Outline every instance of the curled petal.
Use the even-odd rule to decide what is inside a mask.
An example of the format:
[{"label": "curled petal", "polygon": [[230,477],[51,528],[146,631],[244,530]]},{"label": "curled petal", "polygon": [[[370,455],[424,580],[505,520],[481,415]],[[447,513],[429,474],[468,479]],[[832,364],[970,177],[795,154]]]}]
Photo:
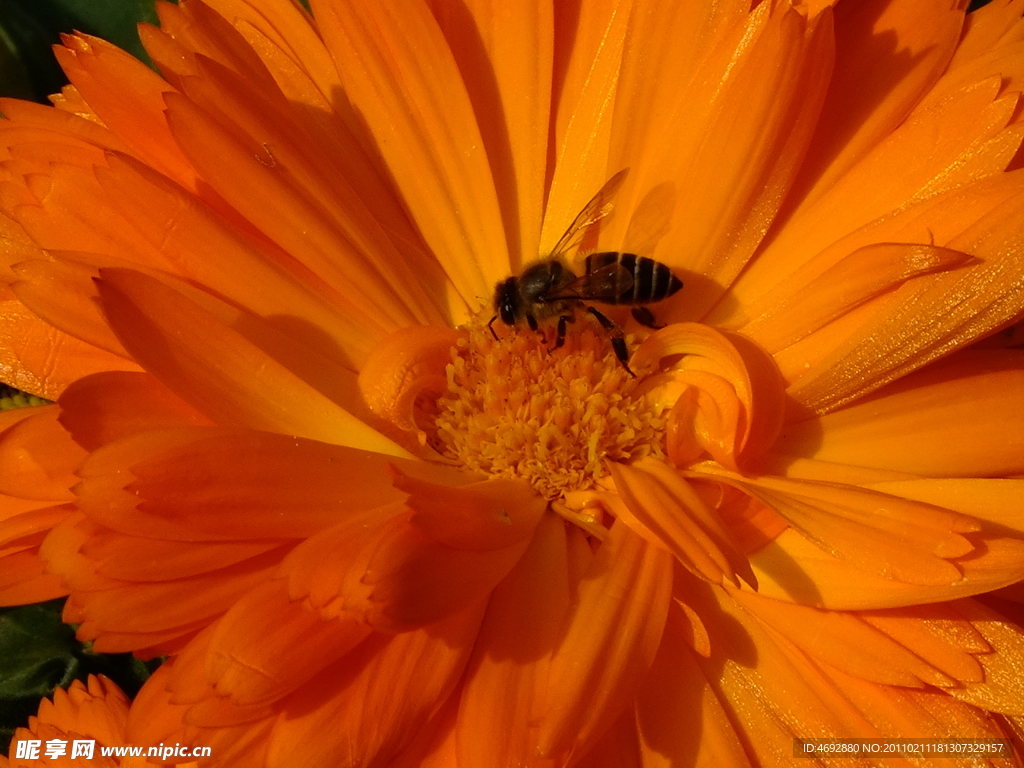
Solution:
[{"label": "curled petal", "polygon": [[671,412],[668,426],[670,458],[678,467],[687,465],[704,450],[723,466],[734,468],[755,461],[774,441],[781,427],[783,415],[783,396],[781,380],[773,364],[757,347],[738,335],[731,339],[709,327],[694,323],[678,323],[658,331],[643,342],[633,357],[634,366],[660,369],[645,384],[656,396],[659,387],[683,401]]},{"label": "curled petal", "polygon": [[447,386],[445,368],[451,361],[451,348],[465,335],[452,329],[425,327],[413,327],[393,334],[385,339],[370,356],[360,371],[359,388],[370,410],[384,421],[392,436],[408,449],[420,452],[426,445],[426,433],[417,422],[417,399],[424,395],[436,395],[444,392]]}]

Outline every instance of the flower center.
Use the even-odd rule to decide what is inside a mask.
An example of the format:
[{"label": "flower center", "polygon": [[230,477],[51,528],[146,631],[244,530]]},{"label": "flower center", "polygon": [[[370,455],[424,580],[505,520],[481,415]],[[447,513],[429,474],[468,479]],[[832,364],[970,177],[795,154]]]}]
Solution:
[{"label": "flower center", "polygon": [[552,350],[553,340],[529,330],[500,328],[501,338],[496,341],[486,327],[475,327],[454,347],[452,361],[446,368],[447,388],[437,400],[433,434],[428,433],[428,442],[434,450],[471,470],[492,476],[527,479],[545,498],[556,499],[568,492],[593,489],[606,471],[605,461],[631,462],[646,456],[664,457],[665,407],[651,403],[638,389],[640,380],[633,378],[615,358],[607,336],[579,321],[569,330],[562,348]]}]

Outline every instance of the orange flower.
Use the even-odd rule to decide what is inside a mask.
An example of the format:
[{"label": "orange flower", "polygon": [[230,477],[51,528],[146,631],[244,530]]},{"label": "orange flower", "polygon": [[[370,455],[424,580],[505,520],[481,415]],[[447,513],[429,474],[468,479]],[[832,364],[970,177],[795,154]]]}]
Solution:
[{"label": "orange flower", "polygon": [[[149,764],[143,756],[117,755],[133,745],[127,743],[125,734],[130,702],[121,690],[106,677],[89,675],[87,685],[76,679],[66,691],[60,688],[55,690],[52,700],[42,699],[37,717],[31,717],[28,728],[16,728],[9,759],[0,754],[0,768],[40,768],[45,765],[54,768],[89,766],[96,768],[143,768]],[[195,768],[198,762],[178,763],[183,768]],[[177,748],[180,754],[180,745],[168,745],[169,750]],[[111,754],[103,754],[103,747],[110,748]],[[19,755],[19,741],[23,754]]]},{"label": "orange flower", "polygon": [[[13,508],[0,527],[17,600],[68,590],[65,618],[99,650],[170,656],[131,705],[130,743],[202,743],[223,766],[545,766],[790,765],[796,737],[1004,738],[1022,724],[1024,636],[1017,623],[1024,567],[1024,354],[996,334],[1024,314],[1024,172],[1021,161],[1022,1],[1000,0],[969,16],[943,0],[822,3],[626,0],[544,3],[314,1],[312,17],[287,0],[181,0],[141,34],[160,76],[100,39],[71,35],[57,54],[72,83],[50,108],[4,100],[2,209],[8,218],[7,381],[60,400],[0,434],[0,448],[19,459],[0,479]],[[651,332],[615,305],[584,313],[582,300],[619,296],[568,278],[520,298],[511,318],[494,306],[495,286],[553,252],[579,275],[575,257],[601,247],[667,266],[685,287],[649,308],[664,327]],[[612,200],[587,201],[626,168]],[[565,253],[557,245],[580,211],[586,212]]]}]

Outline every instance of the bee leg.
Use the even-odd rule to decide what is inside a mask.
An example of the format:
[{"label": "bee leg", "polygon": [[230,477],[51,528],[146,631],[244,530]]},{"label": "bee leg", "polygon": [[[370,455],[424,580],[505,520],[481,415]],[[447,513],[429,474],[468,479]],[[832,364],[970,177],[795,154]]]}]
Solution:
[{"label": "bee leg", "polygon": [[525,318],[530,329],[539,335],[542,339],[546,340],[546,332],[540,329],[539,324],[535,316],[531,314],[526,314]]},{"label": "bee leg", "polygon": [[588,306],[587,311],[596,318],[601,325],[603,329],[609,333],[612,347],[615,354],[620,363],[623,367],[634,379],[635,375],[629,367],[628,362],[629,358],[628,351],[622,330],[611,320],[595,308]]},{"label": "bee leg", "polygon": [[567,323],[573,321],[574,317],[571,315],[561,315],[558,320],[555,345],[548,351],[551,352],[563,346],[564,344],[567,332]]},{"label": "bee leg", "polygon": [[646,327],[657,330],[666,327],[656,323],[653,313],[646,307],[640,306],[636,306],[631,309],[631,313],[633,317],[637,322]]},{"label": "bee leg", "polygon": [[498,318],[497,314],[491,319],[487,325],[495,341],[499,340],[497,335],[493,328],[493,324]]}]

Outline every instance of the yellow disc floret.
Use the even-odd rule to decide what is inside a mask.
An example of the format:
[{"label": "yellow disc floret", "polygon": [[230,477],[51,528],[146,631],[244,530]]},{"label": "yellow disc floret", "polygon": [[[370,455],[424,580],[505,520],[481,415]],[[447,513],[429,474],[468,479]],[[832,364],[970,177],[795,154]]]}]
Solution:
[{"label": "yellow disc floret", "polygon": [[447,367],[447,390],[438,401],[433,448],[469,469],[492,476],[524,478],[550,500],[571,491],[592,489],[605,472],[605,460],[630,462],[645,456],[663,457],[664,418],[660,408],[653,407],[637,392],[638,382],[615,360],[607,336],[588,327],[570,330],[563,347],[550,351],[551,342],[530,330],[502,329],[503,338],[495,340],[487,329],[477,327],[453,349],[453,360]]}]

